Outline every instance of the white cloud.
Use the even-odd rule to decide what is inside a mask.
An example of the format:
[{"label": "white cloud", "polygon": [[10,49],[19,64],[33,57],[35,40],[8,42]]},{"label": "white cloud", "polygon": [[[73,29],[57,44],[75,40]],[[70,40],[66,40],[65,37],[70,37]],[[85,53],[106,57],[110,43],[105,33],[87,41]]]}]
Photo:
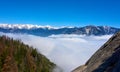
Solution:
[{"label": "white cloud", "polygon": [[[65,71],[63,72],[69,72],[75,68],[85,63],[91,56],[97,49],[98,51],[98,48],[106,42],[111,36],[112,35],[104,36],[88,36],[90,37],[86,36],[72,35],[61,35],[46,37],[42,37],[30,35],[13,34],[9,34],[11,33],[5,35],[8,35],[6,36],[13,37],[15,39],[19,39],[23,41],[24,43],[34,47],[38,49],[38,51],[45,55],[48,58],[53,62],[57,64],[59,66]],[[1,32],[2,36],[4,33],[2,34]]]}]

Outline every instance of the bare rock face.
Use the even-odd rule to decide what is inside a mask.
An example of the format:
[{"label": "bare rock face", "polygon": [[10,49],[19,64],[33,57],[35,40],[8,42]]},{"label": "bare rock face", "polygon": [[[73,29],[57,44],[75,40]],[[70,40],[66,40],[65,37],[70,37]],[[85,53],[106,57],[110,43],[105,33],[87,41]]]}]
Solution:
[{"label": "bare rock face", "polygon": [[111,37],[98,51],[87,61],[85,65],[79,67],[72,71],[75,72],[120,72],[120,32],[118,32],[118,33]]}]

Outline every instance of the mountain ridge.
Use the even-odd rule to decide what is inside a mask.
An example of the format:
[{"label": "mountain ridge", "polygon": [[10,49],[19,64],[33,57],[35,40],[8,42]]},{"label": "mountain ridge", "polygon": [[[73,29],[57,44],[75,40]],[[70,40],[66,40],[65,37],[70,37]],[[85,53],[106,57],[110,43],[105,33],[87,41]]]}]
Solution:
[{"label": "mountain ridge", "polygon": [[5,24],[1,24],[0,27],[0,32],[9,33],[15,33],[30,34],[39,36],[46,37],[52,35],[67,34],[71,34],[82,35],[86,35],[88,36],[93,35],[97,36],[106,35],[114,34],[120,30],[120,28],[116,28],[107,26],[95,26],[91,25],[82,27],[59,27],[59,28],[48,26],[31,25],[26,24],[28,25],[21,25],[17,24],[15,25]]}]

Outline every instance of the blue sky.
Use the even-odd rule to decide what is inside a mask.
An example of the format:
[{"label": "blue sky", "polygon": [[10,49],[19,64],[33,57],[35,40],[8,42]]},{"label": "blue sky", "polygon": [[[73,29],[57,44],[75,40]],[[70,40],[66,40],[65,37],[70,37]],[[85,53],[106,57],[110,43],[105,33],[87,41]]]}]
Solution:
[{"label": "blue sky", "polygon": [[94,25],[107,25],[116,27],[120,27],[120,0],[0,0],[0,23],[20,24],[37,24],[44,25],[61,26],[77,26]]}]

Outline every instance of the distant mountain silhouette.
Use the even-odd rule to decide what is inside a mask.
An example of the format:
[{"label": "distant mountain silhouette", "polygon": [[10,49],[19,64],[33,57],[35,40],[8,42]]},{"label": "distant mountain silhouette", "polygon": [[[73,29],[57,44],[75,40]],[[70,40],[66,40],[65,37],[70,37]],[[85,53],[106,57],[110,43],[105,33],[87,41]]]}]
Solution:
[{"label": "distant mountain silhouette", "polygon": [[112,37],[98,50],[86,63],[86,64],[79,67],[72,71],[73,72],[120,72],[120,32],[119,32]]},{"label": "distant mountain silhouette", "polygon": [[91,35],[95,35],[98,36],[103,35],[107,35],[114,34],[120,30],[119,28],[117,28],[106,26],[91,26],[93,25],[82,27],[63,27],[57,28],[49,26],[43,26],[29,25],[11,25],[8,24],[4,25],[0,25],[0,32],[9,33],[15,33],[30,34],[39,36],[43,36],[43,37],[52,35],[65,34],[70,34],[85,35],[89,35],[87,36]]},{"label": "distant mountain silhouette", "polygon": [[0,37],[0,72],[52,72],[54,67],[56,66],[55,64],[49,61],[46,57],[41,54],[37,52],[37,50],[24,44],[18,40],[14,40],[5,36],[1,36],[3,37]]}]

